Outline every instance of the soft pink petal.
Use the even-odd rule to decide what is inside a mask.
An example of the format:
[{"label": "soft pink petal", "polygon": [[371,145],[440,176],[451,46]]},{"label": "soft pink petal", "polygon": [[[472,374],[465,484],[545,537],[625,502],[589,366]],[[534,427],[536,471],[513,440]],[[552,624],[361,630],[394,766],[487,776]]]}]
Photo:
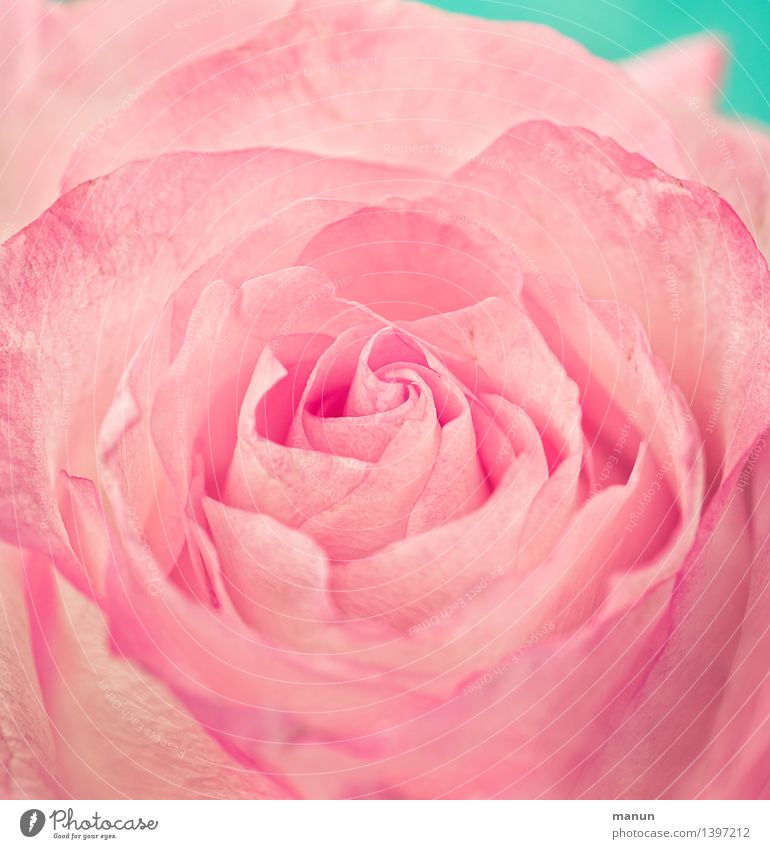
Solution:
[{"label": "soft pink petal", "polygon": [[[410,513],[406,532],[407,536],[436,528],[447,522],[458,518],[480,507],[490,495],[490,474],[480,456],[477,435],[473,425],[472,406],[456,384],[450,384],[447,374],[438,379],[436,373],[426,371],[434,379],[434,383],[444,380],[450,385],[439,387],[446,392],[443,403],[437,400],[440,389],[434,390],[434,399],[437,403],[442,427],[439,447],[433,468],[423,490]],[[457,408],[449,413],[448,408],[453,401]],[[447,396],[454,396],[451,403],[446,401]]]},{"label": "soft pink petal", "polygon": [[300,254],[297,263],[317,267],[340,284],[340,295],[361,302],[390,320],[407,320],[462,309],[488,296],[515,297],[520,288],[521,273],[513,249],[480,223],[466,222],[461,216],[431,205],[393,201],[387,206],[362,209],[329,225],[311,238]]},{"label": "soft pink petal", "polygon": [[[449,659],[445,648],[459,633],[465,658],[480,650],[494,663],[494,647],[511,640],[511,630],[523,639],[544,615],[552,616],[557,629],[570,631],[605,603],[608,613],[621,611],[655,585],[670,580],[692,542],[701,504],[702,466],[697,431],[667,374],[653,358],[636,317],[624,306],[585,302],[575,284],[555,277],[548,280],[549,301],[525,285],[532,315],[551,346],[561,353],[569,379],[562,379],[566,386],[580,387],[583,424],[598,446],[600,440],[615,449],[621,436],[630,466],[623,477],[611,479],[590,493],[593,498],[575,515],[575,509],[589,493],[576,487],[581,455],[562,453],[562,468],[533,502],[533,510],[515,548],[510,580],[500,580],[489,598],[500,601],[496,609],[478,598],[470,615],[454,610],[450,623],[431,629],[442,648],[437,655]],[[485,301],[457,321],[458,328],[488,330],[469,335],[478,365],[515,360],[515,346],[504,355],[497,353],[506,330],[504,306]],[[550,394],[536,394],[528,399],[528,411],[546,423],[570,420],[568,404],[561,409]],[[453,316],[446,316],[444,326],[437,320],[421,320],[412,326],[425,325],[449,349]],[[473,555],[460,556],[459,564],[476,563],[485,526],[479,525],[479,542]],[[404,574],[421,578],[421,557],[415,557]],[[497,552],[488,562],[508,564],[512,556]],[[372,596],[401,586],[403,579],[398,582],[371,590]],[[583,441],[571,437],[566,445],[580,450]],[[445,600],[450,608],[461,594],[455,588],[453,597]],[[489,368],[495,379],[505,382],[506,375]],[[478,565],[469,573],[479,580],[483,575]],[[514,374],[532,373],[533,369],[519,368]],[[483,633],[491,644],[482,643]]]},{"label": "soft pink petal", "polygon": [[747,455],[747,466],[740,467],[725,481],[709,507],[672,598],[669,632],[664,648],[630,702],[621,702],[612,709],[615,728],[600,756],[585,768],[581,781],[585,796],[637,798],[758,797],[766,781],[766,769],[758,759],[766,752],[768,609],[768,567],[766,537],[753,534],[755,521],[767,513],[768,464],[763,446]]},{"label": "soft pink petal", "polygon": [[[65,538],[53,489],[53,478],[61,467],[76,477],[95,478],[95,438],[120,377],[169,295],[195,269],[271,212],[311,192],[336,196],[350,193],[379,196],[399,176],[391,170],[282,152],[256,151],[217,155],[175,155],[153,162],[132,164],[111,175],[67,194],[47,213],[0,248],[3,363],[1,373],[3,463],[0,468],[3,535],[31,546],[58,547],[57,557],[67,556]],[[134,394],[140,399],[166,367],[165,348],[159,348]],[[211,279],[206,269],[190,286],[192,304]],[[128,404],[113,424],[119,430],[126,426],[120,417],[134,415]],[[124,457],[125,463],[140,462],[134,446]],[[177,337],[184,332],[181,315],[173,329]],[[35,437],[30,440],[28,422],[35,422]]]},{"label": "soft pink petal", "polygon": [[[207,150],[268,144],[394,162],[407,162],[444,175],[478,152],[507,127],[526,120],[541,119],[584,126],[613,137],[676,173],[682,170],[676,140],[657,108],[622,70],[591,55],[575,43],[547,28],[519,22],[490,21],[451,14],[420,4],[362,0],[291,14],[237,48],[195,61],[163,77],[121,115],[110,130],[78,154],[69,175],[69,185],[111,169],[128,160],[172,150]],[[500,169],[513,167],[508,161],[500,161]]]},{"label": "soft pink petal", "polygon": [[284,525],[267,515],[251,513],[226,506],[212,499],[205,499],[204,506],[227,586],[235,606],[247,622],[266,635],[295,643],[297,636],[304,635],[307,645],[318,639],[314,634],[332,615],[326,593],[329,565],[326,555],[311,538]]},{"label": "soft pink petal", "polygon": [[333,558],[343,560],[360,556],[404,535],[411,510],[425,486],[437,457],[440,443],[440,429],[434,401],[427,387],[423,386],[411,414],[404,417],[397,432],[378,459],[348,493],[324,509],[306,518],[300,527],[322,543]]},{"label": "soft pink petal", "polygon": [[0,572],[0,799],[47,798],[62,798],[68,791],[59,783],[57,754],[36,671],[30,635],[31,616],[27,606],[26,582],[20,553],[2,544],[2,568]]},{"label": "soft pink petal", "polygon": [[770,254],[770,148],[770,135],[765,127],[737,118],[727,118],[716,113],[709,113],[705,123],[690,112],[676,115],[673,119],[686,148],[694,178],[714,189],[728,201],[749,229],[766,257]]},{"label": "soft pink petal", "polygon": [[56,774],[65,795],[75,798],[283,798],[291,794],[278,782],[244,769],[226,755],[164,687],[109,650],[109,632],[100,610],[65,583],[56,583],[50,568],[40,559],[32,568],[32,599],[30,603],[37,670],[57,752]]},{"label": "soft pink petal", "polygon": [[[522,528],[532,501],[547,479],[547,466],[537,433],[530,422],[528,430],[520,434],[516,448],[517,457],[511,461],[497,492],[476,510],[445,525],[411,535],[381,551],[335,568],[330,577],[336,603],[351,618],[376,616],[400,627],[418,626],[447,604],[451,606],[466,590],[492,573],[498,577],[518,559]],[[511,431],[509,403],[504,401],[501,416],[506,431]],[[499,399],[486,397],[482,400],[488,405],[500,404]]]},{"label": "soft pink petal", "polygon": [[[328,353],[332,366],[348,373],[352,370],[362,343],[361,335],[379,329],[379,323],[365,314],[333,302],[340,332],[336,340],[323,336],[325,349],[319,358],[303,365],[304,380],[295,380],[299,372],[290,375],[269,347],[261,353],[241,408],[238,424],[238,436],[223,493],[226,503],[244,509],[265,512],[293,526],[299,526],[306,519],[336,504],[361,483],[374,467],[373,463],[351,456],[340,456],[315,450],[295,429],[293,437],[289,425],[280,433],[271,434],[260,422],[274,402],[288,407],[289,423],[296,408],[302,410],[308,389]],[[275,352],[281,355],[284,348],[291,350],[292,337],[287,337]],[[343,329],[345,321],[352,322],[354,326]],[[352,339],[357,343],[351,348],[348,342]]]},{"label": "soft pink petal", "polygon": [[656,102],[672,106],[680,111],[695,111],[699,108],[718,106],[721,98],[723,81],[729,54],[724,44],[713,33],[702,33],[697,35],[679,39],[643,53],[624,63],[624,68],[638,85]]},{"label": "soft pink petal", "polygon": [[461,205],[479,219],[499,221],[502,231],[524,246],[536,269],[529,279],[547,302],[547,271],[561,271],[577,279],[587,296],[627,304],[636,311],[656,353],[668,367],[693,410],[707,442],[710,482],[728,473],[766,422],[770,401],[767,382],[761,379],[770,361],[770,332],[767,324],[768,266],[738,216],[722,199],[702,186],[673,179],[639,156],[626,153],[613,142],[579,131],[540,122],[517,127],[489,148],[486,155],[517,162],[516,170],[502,173],[480,160],[461,169],[454,178],[463,188],[444,188],[439,202]]},{"label": "soft pink petal", "polygon": [[518,299],[489,298],[469,308],[448,313],[428,316],[412,322],[400,322],[402,326],[437,349],[437,355],[471,392],[498,395],[521,407],[535,424],[542,438],[551,466],[580,448],[580,417],[577,386],[567,377],[557,357],[545,342],[540,331]]},{"label": "soft pink petal", "polygon": [[726,50],[713,36],[705,35],[676,42],[669,46],[644,54],[626,67],[631,75],[667,112],[684,148],[684,157],[691,177],[713,188],[727,199],[754,235],[766,257],[770,252],[770,136],[767,128],[739,118],[727,117],[718,113],[722,79],[726,62]]},{"label": "soft pink petal", "polygon": [[288,11],[294,4],[289,0],[223,3],[210,13],[191,7],[187,0],[109,0],[81,0],[75,3],[50,3],[39,0],[4,0],[0,9],[4,37],[0,57],[0,217],[8,231],[0,233],[0,240],[35,218],[56,199],[68,161],[76,150],[86,151],[111,128],[157,77],[196,58],[252,38],[267,21]]}]

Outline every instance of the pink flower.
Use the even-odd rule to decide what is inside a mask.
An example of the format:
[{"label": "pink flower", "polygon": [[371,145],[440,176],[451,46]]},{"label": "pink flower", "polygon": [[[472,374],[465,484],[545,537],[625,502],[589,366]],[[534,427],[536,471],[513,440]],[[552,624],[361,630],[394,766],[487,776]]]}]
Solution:
[{"label": "pink flower", "polygon": [[191,14],[186,3],[9,4],[13,38],[4,44],[1,208],[13,227],[37,218],[0,247],[2,306],[2,444],[0,522],[3,538],[0,746],[5,796],[142,797],[769,797],[768,526],[768,321],[767,137],[712,114],[722,50],[710,39],[675,44],[624,69],[601,61],[551,30],[529,24],[485,22],[403,2],[275,3],[222,4]]}]

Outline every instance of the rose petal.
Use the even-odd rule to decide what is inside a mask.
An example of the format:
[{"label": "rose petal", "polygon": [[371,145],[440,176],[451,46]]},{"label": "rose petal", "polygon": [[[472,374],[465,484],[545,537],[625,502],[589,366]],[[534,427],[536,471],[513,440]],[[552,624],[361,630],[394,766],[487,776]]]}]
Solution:
[{"label": "rose petal", "polygon": [[694,36],[682,38],[645,52],[623,63],[624,68],[636,83],[658,103],[675,106],[674,99],[679,101],[679,111],[693,108],[689,106],[692,101],[703,107],[719,105],[728,56],[726,46],[713,33],[701,33]]},{"label": "rose petal", "polygon": [[50,717],[58,755],[57,774],[64,795],[81,798],[285,798],[290,792],[278,782],[244,769],[226,755],[163,687],[128,664],[125,659],[108,653],[109,633],[100,610],[65,583],[56,584],[53,575],[41,561],[33,567],[31,609],[33,622],[32,637],[45,705]]},{"label": "rose petal", "polygon": [[[294,381],[270,349],[266,348],[260,356],[242,405],[238,423],[238,435],[224,490],[224,502],[246,510],[265,512],[291,525],[298,525],[306,518],[336,503],[360,482],[372,465],[365,461],[319,452],[305,445],[286,444],[268,439],[258,426],[260,408],[266,409],[274,394],[289,379],[292,394],[304,392],[306,386],[295,387]],[[340,334],[340,348],[348,353],[346,340],[351,334],[358,339],[362,329],[357,325]],[[301,407],[304,401],[301,396],[290,408]],[[310,361],[307,371],[318,367],[318,361]]]},{"label": "rose petal", "polygon": [[344,281],[344,297],[364,304],[388,319],[401,321],[457,310],[490,296],[515,297],[520,288],[521,273],[514,253],[491,232],[467,227],[461,218],[458,223],[446,210],[425,209],[418,203],[394,202],[388,207],[362,209],[329,225],[310,239],[295,262],[319,268],[333,280]]},{"label": "rose petal", "polygon": [[[763,752],[761,740],[751,738],[766,723],[768,572],[765,540],[752,540],[752,511],[761,516],[767,495],[768,467],[765,455],[745,471],[738,467],[712,500],[671,601],[671,616],[665,650],[656,658],[630,705],[619,704],[613,712],[616,729],[599,757],[584,776],[584,794],[604,798],[606,793],[627,798],[693,798],[697,796],[751,798],[760,792],[767,777],[754,759]],[[755,765],[738,774],[731,767],[730,756]],[[753,504],[744,491],[754,475],[757,499]]]},{"label": "rose petal", "polygon": [[[462,205],[480,220],[500,221],[504,232],[524,244],[540,272],[561,271],[577,279],[588,297],[629,304],[641,319],[656,354],[669,367],[703,429],[708,453],[710,483],[728,473],[766,422],[770,396],[759,376],[768,369],[770,338],[765,317],[768,295],[768,267],[740,220],[724,201],[707,189],[669,177],[639,156],[628,154],[611,141],[542,122],[520,126],[496,142],[486,153],[517,163],[516,171],[500,172],[479,161],[462,168],[453,179],[464,188],[445,188],[438,203]],[[543,281],[531,274],[531,282],[542,289]]]},{"label": "rose petal", "polygon": [[[448,524],[408,536],[382,551],[336,567],[330,577],[337,605],[351,618],[376,616],[399,627],[410,627],[429,617],[445,603],[453,603],[464,590],[492,571],[499,575],[511,566],[518,556],[521,530],[532,500],[547,478],[547,467],[537,432],[531,423],[520,435],[517,452],[496,492],[477,510]],[[504,422],[511,414],[509,403],[485,397],[486,404],[501,406]],[[503,430],[512,430],[508,420]]]},{"label": "rose petal", "polygon": [[0,704],[2,708],[0,715],[0,797],[4,799],[36,798],[40,799],[61,798],[67,791],[59,782],[57,752],[35,669],[35,659],[29,637],[30,617],[27,605],[26,584],[21,555],[7,546],[1,545],[3,566],[0,572]]},{"label": "rose petal", "polygon": [[717,113],[727,50],[712,36],[697,36],[643,55],[626,67],[631,76],[665,108],[684,147],[688,169],[693,178],[713,188],[727,199],[754,235],[766,256],[770,253],[770,139],[766,128],[738,118],[729,118]]},{"label": "rose petal", "polygon": [[222,4],[210,15],[191,9],[187,0],[113,0],[109,4],[85,0],[75,3],[47,3],[40,0],[13,0],[3,4],[4,45],[0,50],[0,108],[4,109],[0,132],[0,176],[3,188],[0,198],[0,218],[8,228],[0,240],[37,217],[57,196],[60,182],[73,151],[87,152],[120,118],[157,77],[190,60],[252,37],[267,21],[290,10],[292,0],[272,0],[257,7],[249,3]]},{"label": "rose petal", "polygon": [[[0,468],[2,512],[0,530],[7,539],[47,551],[56,545],[58,557],[67,557],[66,533],[61,524],[51,481],[62,466],[72,475],[94,479],[97,461],[90,436],[103,419],[119,377],[171,292],[196,268],[235,238],[234,220],[246,231],[275,203],[280,206],[310,191],[335,195],[347,191],[380,193],[395,172],[368,166],[317,160],[293,153],[255,151],[220,155],[174,155],[149,164],[139,162],[62,197],[47,214],[0,247],[0,279],[2,283],[2,436],[5,461]],[[168,344],[183,333],[185,314],[212,278],[197,277],[188,303],[179,298],[180,314],[169,331]],[[166,368],[165,347],[148,364],[148,370],[133,392],[140,400]],[[111,424],[119,434],[136,411],[125,394],[124,407]],[[122,458],[129,465],[141,455],[133,445]],[[28,422],[35,422],[33,440],[29,438]]]},{"label": "rose petal", "polygon": [[543,339],[540,331],[519,302],[501,298],[489,298],[470,308],[399,324],[439,350],[439,356],[471,392],[497,394],[522,408],[534,422],[544,440],[544,445],[550,466],[555,466],[559,460],[580,450],[580,416],[577,387],[566,375],[558,360]]},{"label": "rose petal", "polygon": [[322,623],[333,618],[326,592],[329,565],[326,555],[311,538],[284,525],[267,515],[251,513],[226,506],[207,497],[204,506],[223,571],[233,602],[245,620],[267,636],[288,640],[294,645],[304,635],[306,644],[315,639],[314,632],[323,627]]},{"label": "rose petal", "polygon": [[68,186],[112,169],[126,161],[173,150],[199,150],[270,145],[412,164],[444,175],[480,151],[504,129],[525,120],[542,119],[581,125],[616,138],[630,149],[638,150],[676,174],[682,170],[676,139],[656,108],[620,69],[589,54],[582,47],[547,28],[520,22],[487,21],[454,15],[422,5],[367,0],[298,11],[266,28],[250,41],[172,72],[147,89],[101,138],[80,152],[69,174]]}]

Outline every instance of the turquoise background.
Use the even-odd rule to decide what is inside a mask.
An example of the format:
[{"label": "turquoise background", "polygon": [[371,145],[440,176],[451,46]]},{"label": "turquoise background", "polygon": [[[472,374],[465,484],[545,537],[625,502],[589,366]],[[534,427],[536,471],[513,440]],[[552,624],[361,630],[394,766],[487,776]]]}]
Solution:
[{"label": "turquoise background", "polygon": [[733,54],[725,87],[722,109],[770,122],[770,0],[683,0],[679,3],[668,0],[619,0],[615,3],[605,0],[532,0],[528,3],[511,0],[431,0],[432,4],[447,9],[492,18],[528,20],[547,24],[574,38],[598,55],[611,59],[622,58],[682,36],[709,29],[718,32]]}]

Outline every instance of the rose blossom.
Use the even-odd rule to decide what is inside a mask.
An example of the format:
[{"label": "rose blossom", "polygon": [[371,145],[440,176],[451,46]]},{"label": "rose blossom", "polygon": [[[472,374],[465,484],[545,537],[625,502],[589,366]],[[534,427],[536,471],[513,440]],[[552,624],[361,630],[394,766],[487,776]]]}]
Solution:
[{"label": "rose blossom", "polygon": [[6,797],[766,797],[770,794],[768,716],[768,398],[767,139],[713,114],[723,50],[709,38],[675,44],[622,68],[600,61],[552,30],[530,24],[487,22],[388,0],[384,2],[229,4],[197,19],[184,4],[11,4],[0,99],[6,111],[0,200],[12,228],[33,220],[2,247],[2,529],[4,544],[0,736]]}]

